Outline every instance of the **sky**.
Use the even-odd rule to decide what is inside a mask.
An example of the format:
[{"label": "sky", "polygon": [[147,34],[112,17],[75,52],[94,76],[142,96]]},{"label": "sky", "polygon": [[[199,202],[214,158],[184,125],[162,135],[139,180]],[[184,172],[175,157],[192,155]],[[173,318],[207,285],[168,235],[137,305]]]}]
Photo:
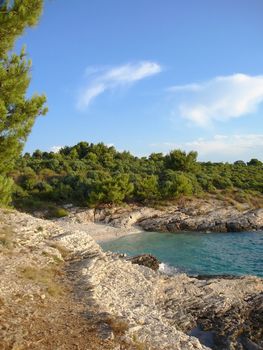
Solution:
[{"label": "sky", "polygon": [[47,95],[49,111],[46,116],[38,118],[24,150],[30,152],[36,149],[56,151],[61,147],[83,141],[113,145],[120,151],[127,150],[140,157],[155,152],[166,153],[175,148],[198,151],[200,161],[233,161],[241,159],[247,161],[253,158],[263,159],[263,0],[89,0],[66,1],[62,0],[46,0],[43,15],[37,27],[29,30],[17,41],[16,50],[26,43],[28,55],[33,60],[32,79],[28,94],[43,93]]}]

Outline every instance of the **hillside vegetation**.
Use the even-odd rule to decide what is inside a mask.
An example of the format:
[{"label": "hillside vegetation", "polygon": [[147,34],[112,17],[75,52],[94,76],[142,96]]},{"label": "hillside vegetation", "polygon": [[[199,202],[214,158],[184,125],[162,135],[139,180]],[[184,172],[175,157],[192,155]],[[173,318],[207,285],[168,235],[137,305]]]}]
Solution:
[{"label": "hillside vegetation", "polygon": [[[173,150],[168,154],[154,153],[147,157],[137,157],[127,152],[119,152],[113,147],[108,147],[102,143],[96,144],[81,142],[72,147],[64,147],[58,153],[35,151],[31,156],[28,152],[19,158],[15,169],[10,174],[16,184],[13,195],[13,200],[16,206],[30,209],[42,207],[52,203],[58,205],[71,203],[75,205],[94,207],[104,204],[138,203],[153,204],[176,200],[182,196],[201,197],[212,194],[219,199],[226,199],[235,203],[247,203],[255,207],[262,206],[263,178],[263,163],[256,159],[252,159],[247,163],[239,160],[232,164],[228,163],[197,162],[197,152],[186,153],[180,150]],[[63,215],[63,211],[59,215]]]},{"label": "hillside vegetation", "polygon": [[30,27],[36,25],[42,12],[43,4],[43,0],[18,0],[14,1],[2,0],[0,3],[0,206],[6,206],[10,204],[13,187],[13,183],[9,176],[9,172],[13,170],[16,160],[20,156],[32,127],[37,117],[46,113],[47,109],[45,105],[46,99],[45,95],[39,95],[35,94],[30,97],[28,93],[28,89],[31,79],[31,70],[32,62],[28,58],[25,48],[15,53],[14,48],[16,40]]}]

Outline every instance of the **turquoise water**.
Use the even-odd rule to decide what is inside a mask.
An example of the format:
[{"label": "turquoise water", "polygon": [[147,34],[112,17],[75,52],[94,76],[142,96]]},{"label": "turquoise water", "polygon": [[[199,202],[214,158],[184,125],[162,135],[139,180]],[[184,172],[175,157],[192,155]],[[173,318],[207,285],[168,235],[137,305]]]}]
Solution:
[{"label": "turquoise water", "polygon": [[151,253],[164,263],[176,271],[192,274],[220,274],[243,275],[249,274],[263,277],[263,232],[222,233],[167,233],[146,232],[123,237],[116,240],[101,244],[104,250],[109,250],[115,252],[126,253],[129,255],[135,255],[145,253]]}]

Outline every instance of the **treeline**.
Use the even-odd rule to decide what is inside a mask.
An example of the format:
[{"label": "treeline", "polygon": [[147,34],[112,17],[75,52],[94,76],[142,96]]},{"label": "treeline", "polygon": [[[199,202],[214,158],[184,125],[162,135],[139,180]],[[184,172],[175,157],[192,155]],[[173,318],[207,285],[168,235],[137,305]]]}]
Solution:
[{"label": "treeline", "polygon": [[232,164],[227,163],[197,162],[197,152],[186,153],[180,150],[173,150],[168,154],[154,153],[147,157],[137,157],[127,152],[119,152],[113,147],[108,147],[102,143],[96,144],[81,142],[72,147],[64,147],[57,153],[36,151],[31,155],[27,153],[20,157],[15,168],[10,174],[15,182],[13,197],[13,202],[19,206],[31,205],[35,207],[37,202],[46,202],[60,204],[71,203],[77,205],[93,207],[101,204],[112,203],[117,204],[125,202],[134,202],[147,203],[157,201],[173,200],[182,196],[200,196],[206,193],[215,193],[220,190],[235,191],[237,200],[245,202],[248,194],[252,195],[263,194],[263,163],[255,158],[247,163],[239,160]]}]

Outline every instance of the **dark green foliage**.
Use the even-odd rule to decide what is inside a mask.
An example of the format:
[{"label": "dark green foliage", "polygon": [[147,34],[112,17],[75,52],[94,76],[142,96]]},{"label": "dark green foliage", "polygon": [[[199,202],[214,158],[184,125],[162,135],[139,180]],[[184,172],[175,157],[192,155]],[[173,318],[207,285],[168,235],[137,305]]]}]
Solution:
[{"label": "dark green foliage", "polygon": [[190,172],[195,170],[197,163],[196,165],[197,157],[197,152],[192,151],[187,154],[186,152],[179,150],[172,150],[165,158],[166,167],[173,170]]},{"label": "dark green foliage", "polygon": [[158,177],[155,175],[147,175],[149,174],[141,175],[139,174],[135,176],[134,186],[135,188],[134,195],[137,201],[152,200],[157,199],[159,198],[159,194]]},{"label": "dark green foliage", "polygon": [[11,174],[16,184],[14,196],[15,203],[21,207],[39,206],[39,203],[54,203],[58,205],[69,203],[85,206],[94,207],[104,204],[119,204],[125,202],[134,202],[147,203],[178,199],[182,196],[198,196],[207,193],[213,193],[225,191],[221,198],[227,197],[240,202],[248,202],[250,197],[260,195],[263,191],[263,167],[262,163],[247,164],[239,160],[233,164],[225,163],[199,163],[196,159],[198,155],[194,152],[186,153],[179,150],[172,151],[168,156],[159,153],[140,158],[132,156],[129,152],[117,152],[114,147],[108,147],[101,143],[96,145],[82,142],[75,146],[62,148],[59,153],[35,151],[31,156],[27,153],[18,160],[16,169]]},{"label": "dark green foliage", "polygon": [[195,191],[194,190],[194,186],[195,178],[191,179],[191,177],[186,173],[173,171],[171,170],[166,170],[162,181],[162,185],[161,189],[162,197],[168,199],[178,198],[181,195],[193,195]]},{"label": "dark green foliage", "polygon": [[262,162],[257,159],[254,158],[250,160],[247,164],[249,166],[254,166],[252,165],[257,166],[262,166],[263,164]]},{"label": "dark green foliage", "polygon": [[[0,176],[4,179],[13,167],[16,160],[22,151],[24,144],[37,116],[46,112],[46,110],[43,106],[45,102],[45,96],[35,96],[28,98],[26,94],[30,81],[30,71],[31,63],[26,57],[24,49],[18,54],[8,52],[13,48],[16,39],[29,26],[35,25],[42,11],[42,0],[21,0],[7,1],[1,1],[0,8]],[[0,183],[0,193],[7,190],[10,186],[3,188],[3,184],[7,181],[3,179]],[[0,197],[0,204],[6,204],[7,196]]]},{"label": "dark green foliage", "polygon": [[12,192],[13,188],[13,180],[7,177],[1,176],[0,174],[0,204],[4,206],[6,206],[10,203],[11,199]]}]

